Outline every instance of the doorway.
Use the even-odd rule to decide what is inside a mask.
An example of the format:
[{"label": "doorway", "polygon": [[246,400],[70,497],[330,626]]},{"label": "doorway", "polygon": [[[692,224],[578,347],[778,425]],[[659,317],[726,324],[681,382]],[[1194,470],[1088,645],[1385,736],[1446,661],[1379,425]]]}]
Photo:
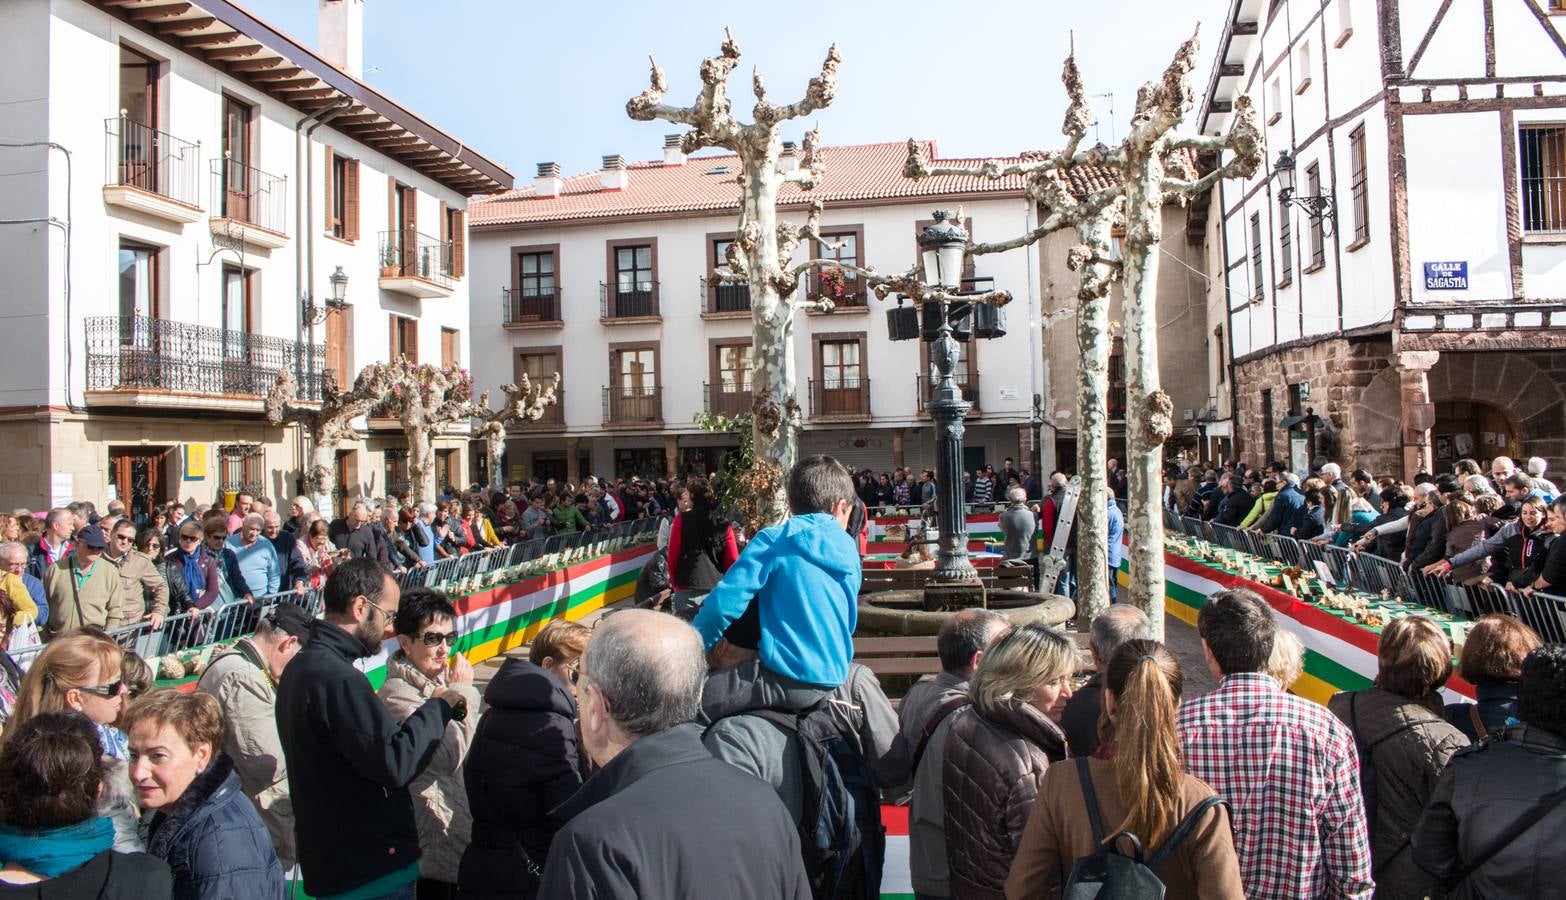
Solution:
[{"label": "doorway", "polygon": [[172,447],[141,447],[109,450],[109,470],[116,496],[126,504],[127,514],[139,527],[149,521],[151,512],[161,501],[161,493],[165,488],[165,469]]}]

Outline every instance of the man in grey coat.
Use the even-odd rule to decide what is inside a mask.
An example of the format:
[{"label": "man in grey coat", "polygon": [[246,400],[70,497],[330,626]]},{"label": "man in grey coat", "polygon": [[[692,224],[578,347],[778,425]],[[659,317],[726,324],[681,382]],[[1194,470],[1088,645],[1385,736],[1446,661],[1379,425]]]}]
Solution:
[{"label": "man in grey coat", "polygon": [[255,634],[243,638],[211,661],[195,688],[216,698],[223,713],[225,728],[222,750],[232,759],[244,792],[255,805],[269,833],[284,871],[292,869],[296,860],[293,812],[285,762],[275,716],[276,682],[310,633],[311,617],[299,606],[283,602],[259,620]]}]

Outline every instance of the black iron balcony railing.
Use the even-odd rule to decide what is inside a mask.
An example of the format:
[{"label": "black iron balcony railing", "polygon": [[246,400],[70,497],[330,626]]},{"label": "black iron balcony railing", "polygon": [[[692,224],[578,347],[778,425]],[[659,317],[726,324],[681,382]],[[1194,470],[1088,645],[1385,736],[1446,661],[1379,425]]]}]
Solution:
[{"label": "black iron balcony railing", "polygon": [[868,378],[842,378],[810,379],[809,386],[811,405],[811,415],[817,417],[844,417],[861,418],[870,416],[870,382]]},{"label": "black iron balcony railing", "polygon": [[[958,372],[953,375],[964,400],[971,404],[972,408],[971,412],[979,410],[979,377],[976,373]],[[929,414],[929,404],[933,398],[934,390],[940,379],[922,375],[916,378],[918,412]]]},{"label": "black iron balcony railing", "polygon": [[606,320],[613,319],[659,316],[659,281],[638,281],[612,285],[600,282],[601,317]]},{"label": "black iron balcony railing", "polygon": [[191,207],[199,207],[199,145],[184,141],[125,117],[105,119],[106,144],[107,184],[126,186],[159,195]]},{"label": "black iron balcony railing", "polygon": [[747,284],[724,283],[716,279],[700,278],[703,300],[703,309],[709,313],[732,313],[749,312],[751,308],[749,289]]},{"label": "black iron balcony railing", "polygon": [[521,325],[537,323],[552,323],[561,321],[561,310],[559,289],[545,292],[523,288],[503,288],[503,325]]},{"label": "black iron balcony railing", "polygon": [[604,422],[608,424],[649,424],[662,422],[661,399],[661,386],[649,386],[603,387]]},{"label": "black iron balcony railing", "polygon": [[91,391],[144,390],[263,398],[276,383],[278,371],[285,369],[295,372],[301,399],[320,400],[325,356],[324,345],[303,345],[291,340],[140,316],[99,316],[86,318],[87,389]]},{"label": "black iron balcony railing", "polygon": [[705,408],[708,412],[731,417],[747,412],[752,408],[753,392],[751,380],[748,375],[740,381],[722,382],[716,384],[704,383]]},{"label": "black iron balcony railing", "polygon": [[379,232],[381,268],[381,277],[416,277],[447,288],[452,287],[451,266],[452,244],[409,229]]},{"label": "black iron balcony railing", "polygon": [[280,234],[286,234],[286,203],[287,187],[286,178],[270,174],[232,159],[213,159],[211,165],[213,202],[215,206],[214,215],[245,223]]}]

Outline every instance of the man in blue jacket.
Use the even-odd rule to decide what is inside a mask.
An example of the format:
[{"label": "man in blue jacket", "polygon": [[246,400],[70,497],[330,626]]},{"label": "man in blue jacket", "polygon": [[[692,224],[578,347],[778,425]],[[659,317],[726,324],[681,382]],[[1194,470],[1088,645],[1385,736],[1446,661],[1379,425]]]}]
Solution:
[{"label": "man in blue jacket", "polygon": [[1285,486],[1280,489],[1266,515],[1256,527],[1260,532],[1269,533],[1288,534],[1305,506],[1304,497],[1300,490],[1298,476],[1292,472],[1284,474]]},{"label": "man in blue jacket", "polygon": [[761,629],[759,656],[764,669],[803,684],[834,689],[845,682],[852,653],[852,636],[857,620],[857,597],[862,582],[861,563],[856,543],[845,530],[856,493],[848,470],[830,456],[813,456],[798,462],[790,473],[786,492],[792,517],[757,534],[705,600],[692,623],[710,651],[731,624],[755,602]]}]

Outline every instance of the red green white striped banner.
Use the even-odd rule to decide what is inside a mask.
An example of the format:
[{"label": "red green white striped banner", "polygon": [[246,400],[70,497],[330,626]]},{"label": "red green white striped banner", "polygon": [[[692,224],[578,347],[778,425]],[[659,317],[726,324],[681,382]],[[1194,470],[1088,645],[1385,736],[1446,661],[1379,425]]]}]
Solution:
[{"label": "red green white striped banner", "polygon": [[[1368,689],[1377,671],[1376,651],[1380,630],[1346,620],[1317,606],[1272,587],[1165,552],[1166,612],[1194,626],[1197,615],[1211,593],[1240,586],[1256,593],[1274,608],[1278,624],[1298,637],[1306,649],[1304,672],[1291,691],[1324,706],[1335,692]],[[1474,688],[1454,674],[1442,692],[1447,702],[1474,699]],[[1122,562],[1119,578],[1122,587],[1129,583],[1129,559]]]}]

